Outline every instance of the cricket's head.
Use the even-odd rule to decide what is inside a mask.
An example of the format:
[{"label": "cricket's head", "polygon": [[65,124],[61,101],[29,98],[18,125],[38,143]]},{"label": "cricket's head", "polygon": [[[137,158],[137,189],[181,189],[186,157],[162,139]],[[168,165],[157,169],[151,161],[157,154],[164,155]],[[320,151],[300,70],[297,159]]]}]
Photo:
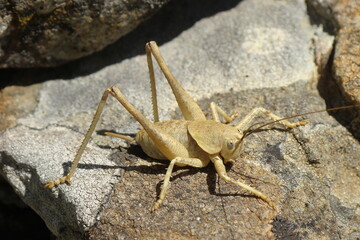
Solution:
[{"label": "cricket's head", "polygon": [[220,154],[222,157],[225,163],[234,160],[239,157],[243,149],[242,138],[242,134],[234,127],[224,124],[210,120],[202,120],[200,121],[195,121],[189,124],[188,129],[190,134],[201,148],[206,152],[210,154]]},{"label": "cricket's head", "polygon": [[240,155],[243,151],[243,146],[242,135],[235,129],[237,132],[237,134],[231,137],[225,137],[224,140],[222,148],[220,152],[220,154],[222,157],[224,161],[224,163],[230,162],[234,162]]}]

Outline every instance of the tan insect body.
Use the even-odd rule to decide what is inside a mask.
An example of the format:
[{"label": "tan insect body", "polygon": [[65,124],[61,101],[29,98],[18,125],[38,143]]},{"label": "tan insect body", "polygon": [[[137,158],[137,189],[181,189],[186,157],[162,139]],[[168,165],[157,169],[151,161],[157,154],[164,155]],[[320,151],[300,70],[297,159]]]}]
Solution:
[{"label": "tan insect body", "polygon": [[[118,88],[114,86],[105,90],[103,95],[88,131],[74,159],[69,172],[66,176],[48,182],[44,187],[49,188],[65,183],[70,183],[85,148],[88,143],[102,112],[109,94],[117,99],[130,114],[142,125],[143,129],[138,132],[135,139],[125,136],[112,133],[108,133],[107,135],[118,137],[130,141],[135,141],[141,146],[145,153],[151,157],[158,159],[166,159],[171,160],[165,176],[164,181],[159,198],[153,206],[152,211],[156,210],[160,205],[164,199],[174,165],[183,166],[189,166],[200,168],[207,166],[211,160],[214,165],[216,170],[220,177],[226,181],[236,185],[249,191],[265,201],[275,209],[275,204],[266,196],[257,190],[239,181],[233,179],[228,176],[226,170],[224,163],[233,162],[239,157],[242,151],[242,140],[245,130],[249,127],[251,122],[257,115],[262,114],[290,128],[306,124],[304,121],[295,122],[291,122],[284,120],[267,110],[262,108],[255,108],[247,115],[234,127],[220,122],[219,114],[222,116],[226,123],[230,123],[236,116],[236,114],[228,115],[215,103],[211,103],[210,106],[213,120],[207,120],[204,114],[198,105],[182,87],[169,70],[155,42],[150,42],[146,44],[147,58],[150,76],[154,117],[154,122],[150,121],[144,116],[133,106],[128,101]],[[159,122],[156,94],[155,80],[152,61],[152,54],[158,63],[168,82],[171,87],[185,120],[174,120]]]},{"label": "tan insect body", "polygon": [[[204,159],[209,159],[208,154],[199,147],[196,142],[190,134],[188,130],[188,126],[194,121],[180,120],[171,120],[167,121],[159,122],[154,123],[154,124],[173,137],[181,144],[187,149],[187,156],[178,156],[181,157],[188,157]],[[148,134],[143,128],[136,135],[135,140],[141,147],[146,154],[152,158],[164,160],[167,159]]]}]

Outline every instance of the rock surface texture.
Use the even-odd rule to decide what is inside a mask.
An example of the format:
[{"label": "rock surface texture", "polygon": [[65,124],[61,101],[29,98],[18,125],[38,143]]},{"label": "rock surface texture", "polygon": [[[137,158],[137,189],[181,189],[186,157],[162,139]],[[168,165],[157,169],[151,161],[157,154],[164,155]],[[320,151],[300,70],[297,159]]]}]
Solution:
[{"label": "rock surface texture", "polygon": [[90,1],[82,0],[78,1],[60,0],[49,1],[45,0],[35,0],[9,1],[1,0],[0,5],[0,68],[14,67],[19,68],[46,66],[54,66],[91,54],[100,50],[117,40],[132,30],[142,22],[156,12],[168,0],[141,0],[119,1],[105,0],[107,1]]},{"label": "rock surface texture", "polygon": [[[157,198],[169,162],[150,159],[140,149],[121,140],[95,134],[87,148],[71,185],[62,185],[50,191],[42,187],[47,181],[64,176],[87,129],[104,90],[113,85],[118,86],[134,106],[152,120],[151,96],[144,47],[146,41],[155,40],[174,75],[205,112],[210,117],[209,102],[215,101],[228,112],[239,112],[238,121],[255,107],[264,107],[281,116],[286,116],[333,107],[328,103],[343,102],[340,93],[329,97],[333,100],[324,99],[324,87],[336,86],[330,78],[325,78],[334,37],[323,30],[321,25],[312,25],[305,1],[275,1],[245,0],[240,2],[228,1],[225,5],[201,1],[194,3],[187,1],[171,2],[149,21],[110,47],[94,55],[50,71],[42,70],[3,71],[4,76],[17,85],[21,78],[28,86],[9,86],[2,90],[0,109],[3,115],[0,149],[1,154],[0,173],[11,184],[18,195],[44,219],[49,229],[60,239],[209,239],[276,239],[360,239],[360,211],[360,143],[346,127],[351,120],[351,111],[342,111],[335,114],[321,113],[308,116],[308,125],[287,131],[280,125],[271,126],[246,138],[244,152],[234,165],[227,167],[230,176],[254,187],[268,196],[280,207],[274,211],[264,202],[246,191],[219,179],[212,164],[203,169],[176,167],[172,175],[171,184],[164,202],[156,212],[151,213],[150,209]],[[125,134],[133,134],[140,129],[139,125],[115,100],[110,98],[97,129],[114,131]],[[170,88],[157,68],[156,70],[160,120],[181,118]],[[259,117],[258,121],[269,121],[263,117]]]},{"label": "rock surface texture", "polygon": [[[321,19],[327,19],[327,21],[331,26],[330,28],[336,31],[336,41],[334,55],[334,59],[332,65],[332,75],[340,88],[342,94],[347,101],[360,106],[360,35],[359,31],[360,27],[360,1],[339,1],[327,0],[323,1],[313,0],[308,0],[309,5],[321,16]],[[357,132],[356,134],[360,136],[359,126],[360,122],[360,112],[357,113],[358,117],[352,122],[352,128]]]}]

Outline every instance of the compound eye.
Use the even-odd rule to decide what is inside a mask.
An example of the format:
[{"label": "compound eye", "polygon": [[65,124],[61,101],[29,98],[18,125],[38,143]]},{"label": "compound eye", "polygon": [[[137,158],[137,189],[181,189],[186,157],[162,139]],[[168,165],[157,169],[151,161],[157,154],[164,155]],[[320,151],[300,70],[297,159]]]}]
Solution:
[{"label": "compound eye", "polygon": [[227,145],[228,149],[233,149],[235,145],[234,142],[230,141],[226,143],[228,144]]}]

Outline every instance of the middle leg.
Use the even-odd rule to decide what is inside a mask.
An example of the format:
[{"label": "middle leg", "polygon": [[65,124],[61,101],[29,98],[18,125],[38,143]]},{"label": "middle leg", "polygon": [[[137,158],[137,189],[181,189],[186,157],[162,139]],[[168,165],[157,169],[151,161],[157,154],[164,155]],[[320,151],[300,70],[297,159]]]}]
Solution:
[{"label": "middle leg", "polygon": [[224,118],[225,122],[225,123],[229,123],[233,121],[237,116],[239,114],[235,113],[234,113],[230,115],[229,115],[214,102],[211,102],[210,104],[210,108],[213,120],[219,122],[221,122],[219,116],[219,114]]},{"label": "middle leg", "polygon": [[162,202],[165,197],[166,192],[168,187],[171,175],[174,165],[187,166],[189,166],[197,168],[202,168],[207,166],[210,161],[210,159],[206,160],[202,160],[197,158],[185,158],[177,157],[172,160],[171,161],[166,173],[164,180],[159,197],[159,198],[153,206],[151,210],[152,211],[154,211],[158,209]]}]

